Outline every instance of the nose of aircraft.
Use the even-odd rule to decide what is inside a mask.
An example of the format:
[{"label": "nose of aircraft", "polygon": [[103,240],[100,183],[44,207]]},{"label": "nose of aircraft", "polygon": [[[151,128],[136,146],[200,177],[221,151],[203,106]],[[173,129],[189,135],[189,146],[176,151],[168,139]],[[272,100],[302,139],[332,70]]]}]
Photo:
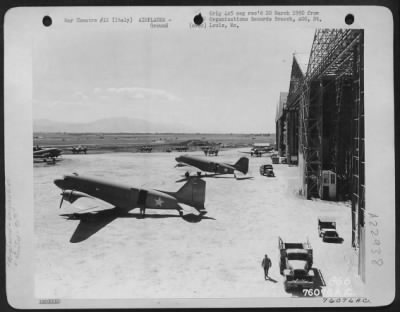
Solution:
[{"label": "nose of aircraft", "polygon": [[64,187],[64,182],[66,182],[62,179],[55,179],[54,182],[54,184],[58,187],[62,189],[64,188],[63,185]]}]

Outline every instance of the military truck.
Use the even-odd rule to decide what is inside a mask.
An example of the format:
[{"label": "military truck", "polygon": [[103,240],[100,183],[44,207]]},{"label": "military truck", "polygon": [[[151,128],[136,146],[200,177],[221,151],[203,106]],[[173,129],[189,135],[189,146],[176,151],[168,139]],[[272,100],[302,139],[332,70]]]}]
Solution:
[{"label": "military truck", "polygon": [[264,164],[266,165],[261,165],[259,169],[261,175],[269,177],[275,177],[274,171],[273,170],[273,166],[270,164]]},{"label": "military truck", "polygon": [[278,241],[280,252],[280,274],[284,276],[284,287],[286,291],[298,288],[313,288],[314,284],[314,271],[312,270],[313,260],[313,251],[308,240],[304,243],[286,243],[279,237]]}]

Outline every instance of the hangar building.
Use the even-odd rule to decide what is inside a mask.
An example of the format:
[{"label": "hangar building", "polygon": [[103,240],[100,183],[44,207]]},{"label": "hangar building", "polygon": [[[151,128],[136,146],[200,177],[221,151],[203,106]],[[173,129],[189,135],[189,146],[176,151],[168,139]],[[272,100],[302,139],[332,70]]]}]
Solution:
[{"label": "hangar building", "polygon": [[363,30],[353,29],[316,29],[307,67],[304,70],[295,55],[293,59],[289,88],[286,101],[284,93],[281,93],[276,117],[276,141],[279,154],[286,157],[289,165],[299,165],[301,178],[300,193],[306,198],[320,198],[326,200],[350,200],[352,208],[352,245],[359,255],[359,273],[365,282],[365,231],[364,226],[365,204],[365,164],[364,141],[364,64],[363,55],[364,35]]}]

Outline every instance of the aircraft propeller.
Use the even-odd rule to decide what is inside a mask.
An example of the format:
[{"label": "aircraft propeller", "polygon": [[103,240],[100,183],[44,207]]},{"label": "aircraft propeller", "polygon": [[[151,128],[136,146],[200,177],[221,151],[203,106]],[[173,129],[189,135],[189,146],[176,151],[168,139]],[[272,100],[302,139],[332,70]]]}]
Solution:
[{"label": "aircraft propeller", "polygon": [[59,207],[60,210],[61,208],[63,203],[64,197],[64,191],[59,195],[61,195],[61,199]]},{"label": "aircraft propeller", "polygon": [[74,190],[63,190],[61,194],[59,194],[63,197],[61,199],[59,208],[61,208],[63,203],[64,199],[68,201],[69,202],[71,202],[71,196],[73,199],[72,195],[73,197]]}]

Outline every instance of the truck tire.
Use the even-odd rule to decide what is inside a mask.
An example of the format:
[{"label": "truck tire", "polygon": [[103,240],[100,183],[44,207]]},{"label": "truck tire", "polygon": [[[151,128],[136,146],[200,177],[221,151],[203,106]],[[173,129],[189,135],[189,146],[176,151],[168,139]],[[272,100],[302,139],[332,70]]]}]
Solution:
[{"label": "truck tire", "polygon": [[287,293],[289,290],[289,288],[286,281],[284,283],[284,289]]}]

